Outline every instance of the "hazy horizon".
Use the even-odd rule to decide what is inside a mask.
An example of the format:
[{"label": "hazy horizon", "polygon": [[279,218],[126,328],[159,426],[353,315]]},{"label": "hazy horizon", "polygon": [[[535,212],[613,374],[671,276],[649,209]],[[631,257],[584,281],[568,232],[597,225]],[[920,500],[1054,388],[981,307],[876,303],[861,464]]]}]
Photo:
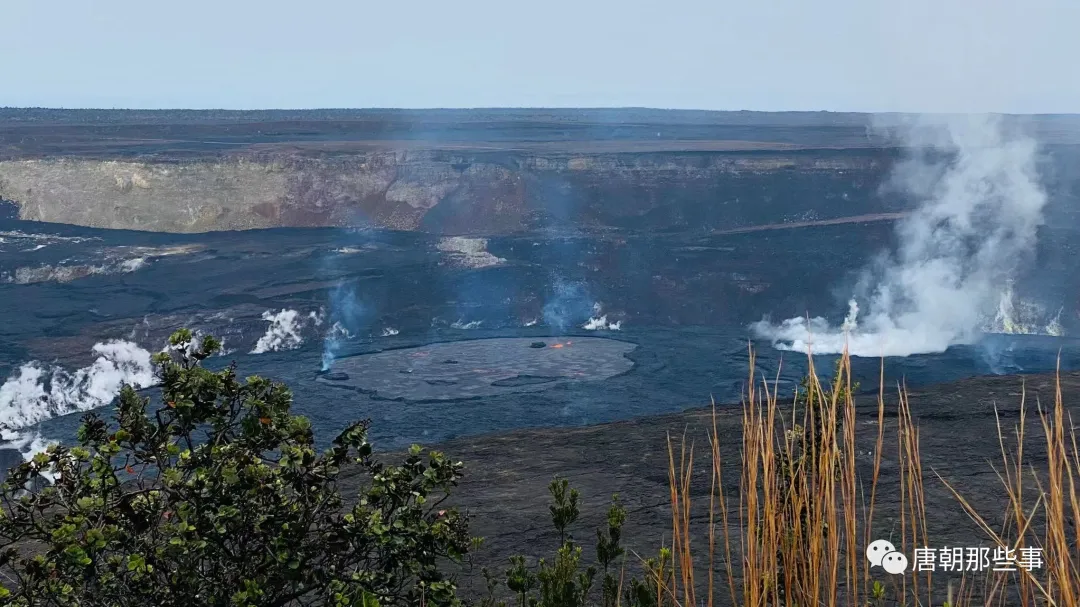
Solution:
[{"label": "hazy horizon", "polygon": [[139,112],[218,112],[241,113],[276,112],[376,112],[383,111],[406,112],[432,112],[455,111],[465,112],[500,111],[549,111],[553,110],[578,111],[628,111],[709,113],[804,114],[841,114],[887,116],[907,116],[942,117],[975,115],[1029,117],[1080,117],[1080,110],[1073,112],[1045,112],[1023,113],[999,112],[929,112],[830,110],[780,110],[683,108],[631,106],[510,106],[442,107],[262,107],[240,108],[208,107],[166,107],[154,108],[130,107],[0,106],[0,110]]}]

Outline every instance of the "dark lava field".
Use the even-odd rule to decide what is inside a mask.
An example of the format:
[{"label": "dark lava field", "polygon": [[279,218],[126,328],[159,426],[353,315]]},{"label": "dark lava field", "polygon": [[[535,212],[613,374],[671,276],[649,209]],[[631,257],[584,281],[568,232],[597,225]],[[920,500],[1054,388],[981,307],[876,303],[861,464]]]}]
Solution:
[{"label": "dark lava field", "polygon": [[[0,234],[0,421],[13,427],[8,455],[36,438],[67,440],[83,408],[106,405],[119,381],[145,377],[148,353],[161,350],[170,332],[182,326],[223,338],[227,352],[209,364],[237,363],[244,374],[263,374],[290,384],[299,412],[310,417],[323,443],[351,420],[370,417],[377,449],[391,449],[535,427],[580,426],[675,412],[709,403],[738,403],[747,379],[748,346],[757,349],[758,372],[792,390],[806,368],[805,356],[753,341],[748,326],[758,320],[822,315],[839,324],[860,272],[878,253],[896,247],[895,221],[910,209],[902,200],[871,204],[881,183],[861,182],[830,166],[757,174],[684,172],[685,162],[663,170],[664,157],[651,157],[649,173],[603,164],[627,185],[589,197],[589,181],[568,182],[607,214],[623,211],[620,222],[562,223],[540,227],[465,234],[357,226],[173,233],[99,229],[17,219],[18,205],[8,200]],[[108,113],[8,110],[0,112],[1,161],[67,157],[172,162],[223,154],[228,147],[269,145],[320,157],[324,171],[345,148],[457,145],[531,150],[603,147],[606,154],[635,154],[655,146],[721,157],[756,142],[772,150],[795,145],[805,160],[878,145],[858,115],[724,115],[626,110],[621,112],[489,112],[316,114]],[[1046,141],[1048,201],[1029,268],[1016,279],[1005,330],[991,331],[974,343],[885,361],[886,382],[923,385],[977,375],[1039,372],[1080,367],[1080,276],[1076,275],[1077,197],[1075,124],[1047,117],[1038,126]],[[743,189],[725,208],[750,222],[729,226],[704,192],[722,192],[730,182]],[[865,388],[876,388],[880,359],[858,358],[854,367]],[[430,222],[456,209],[452,195],[424,219]],[[427,350],[443,365],[412,363]],[[629,212],[645,196],[651,211]],[[574,349],[613,339],[582,355]],[[486,194],[468,181],[473,202]],[[821,356],[819,368],[830,369],[833,356]],[[446,342],[496,339],[458,347]],[[73,191],[65,204],[78,205],[79,192]],[[875,159],[896,156],[882,146]],[[1043,334],[1051,317],[1059,330]]]},{"label": "dark lava field", "polygon": [[[322,441],[353,419],[371,418],[377,446],[388,449],[524,427],[575,426],[676,411],[710,402],[738,403],[747,375],[748,324],[766,314],[784,318],[811,309],[844,313],[842,303],[833,294],[847,260],[836,252],[859,238],[865,247],[887,235],[888,224],[842,225],[721,236],[529,235],[489,240],[481,252],[478,243],[419,234],[352,230],[279,230],[185,236],[104,231],[6,221],[0,229],[0,315],[0,374],[10,378],[4,389],[10,406],[24,364],[38,360],[43,388],[49,379],[71,393],[85,396],[88,379],[76,370],[94,370],[95,344],[122,339],[150,352],[161,349],[169,332],[182,326],[223,337],[227,354],[210,361],[217,366],[235,360],[245,374],[266,374],[293,387],[299,412],[312,418]],[[584,338],[602,338],[631,343],[610,355],[629,358],[633,365],[617,366],[598,380],[539,383],[520,390],[460,391],[450,385],[440,387],[448,396],[431,398],[369,385],[346,391],[320,374],[325,356],[358,381],[367,354],[434,343],[497,337],[527,338],[550,346]],[[1080,345],[1069,338],[1023,335],[992,335],[978,345],[955,347],[944,353],[888,359],[887,380],[923,384],[981,374],[1052,370],[1060,347],[1065,368],[1080,368]],[[805,357],[757,343],[759,371],[791,388],[806,368]],[[523,365],[531,350],[522,344],[519,361],[511,347],[487,359],[493,382],[530,373]],[[79,415],[54,417],[49,413],[38,429],[47,439],[69,437]],[[383,382],[407,384],[408,362],[373,359],[369,363],[385,371]],[[865,385],[876,386],[879,360],[858,358],[856,367]],[[40,407],[76,406],[46,389]],[[589,374],[601,372],[599,362],[574,368]]]}]

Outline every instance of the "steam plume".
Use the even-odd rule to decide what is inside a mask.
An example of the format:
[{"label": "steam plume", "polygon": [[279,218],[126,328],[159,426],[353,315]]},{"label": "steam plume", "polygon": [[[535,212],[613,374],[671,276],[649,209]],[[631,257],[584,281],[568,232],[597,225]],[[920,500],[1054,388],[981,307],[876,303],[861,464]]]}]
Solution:
[{"label": "steam plume", "polygon": [[52,442],[25,429],[50,418],[101,407],[112,401],[124,383],[140,389],[151,386],[156,380],[150,352],[131,342],[119,340],[96,344],[92,350],[99,356],[91,365],[71,372],[59,367],[48,368],[37,362],[26,363],[0,386],[0,448],[18,449],[26,459],[43,450]]},{"label": "steam plume", "polygon": [[294,349],[300,347],[304,340],[302,332],[308,322],[318,326],[322,324],[322,316],[316,312],[311,312],[305,317],[300,315],[298,311],[291,309],[283,309],[278,312],[265,311],[262,315],[262,319],[270,323],[265,334],[259,339],[250,353],[255,354],[260,354],[268,352]]},{"label": "steam plume", "polygon": [[581,327],[586,330],[596,330],[617,331],[621,330],[622,321],[617,321],[609,322],[607,314],[602,314],[602,305],[598,302],[593,305],[593,315]]},{"label": "steam plume", "polygon": [[37,362],[26,363],[0,387],[0,424],[11,429],[19,429],[59,415],[101,407],[112,401],[124,383],[139,387],[148,387],[155,381],[150,352],[133,343],[124,341],[110,341],[97,344],[92,348],[99,357],[90,365],[72,372],[56,367],[48,370]]},{"label": "steam plume", "polygon": [[593,309],[594,303],[584,282],[569,282],[558,278],[553,285],[553,292],[543,307],[542,314],[545,324],[551,328],[563,331],[570,327],[587,321]]},{"label": "steam plume", "polygon": [[891,183],[922,201],[916,209],[897,225],[898,249],[881,255],[863,274],[842,325],[834,328],[825,318],[791,318],[777,325],[764,320],[750,327],[759,337],[770,339],[777,348],[826,354],[840,352],[846,344],[854,356],[896,356],[945,351],[950,345],[973,342],[986,318],[993,316],[1003,288],[1033,250],[1047,197],[1037,178],[1035,141],[1007,131],[999,117],[967,116],[935,121],[919,119],[902,131],[910,146],[911,157],[897,166]]}]

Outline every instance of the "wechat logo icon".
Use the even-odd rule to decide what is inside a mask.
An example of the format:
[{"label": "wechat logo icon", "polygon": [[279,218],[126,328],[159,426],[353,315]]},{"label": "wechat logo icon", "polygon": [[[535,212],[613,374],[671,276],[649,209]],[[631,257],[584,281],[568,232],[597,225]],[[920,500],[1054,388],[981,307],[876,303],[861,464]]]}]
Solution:
[{"label": "wechat logo icon", "polygon": [[887,573],[895,575],[902,574],[906,571],[908,565],[908,560],[905,555],[897,551],[894,545],[890,541],[880,539],[871,543],[866,550],[866,556],[872,567],[881,566]]}]

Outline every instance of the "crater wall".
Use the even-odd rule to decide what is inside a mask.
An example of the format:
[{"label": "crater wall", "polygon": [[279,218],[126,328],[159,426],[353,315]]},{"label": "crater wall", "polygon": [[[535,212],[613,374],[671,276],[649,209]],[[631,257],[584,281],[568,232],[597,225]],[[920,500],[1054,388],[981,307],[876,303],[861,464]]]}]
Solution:
[{"label": "crater wall", "polygon": [[902,210],[903,202],[876,195],[894,156],[888,149],[730,152],[667,152],[567,154],[422,150],[372,151],[321,156],[283,153],[248,153],[194,160],[99,159],[55,157],[0,160],[0,198],[16,204],[21,219],[95,227],[181,233],[281,227],[366,226],[447,234],[499,234],[562,225],[583,229],[626,228],[657,230],[696,229],[736,229],[760,224],[809,221]]}]

